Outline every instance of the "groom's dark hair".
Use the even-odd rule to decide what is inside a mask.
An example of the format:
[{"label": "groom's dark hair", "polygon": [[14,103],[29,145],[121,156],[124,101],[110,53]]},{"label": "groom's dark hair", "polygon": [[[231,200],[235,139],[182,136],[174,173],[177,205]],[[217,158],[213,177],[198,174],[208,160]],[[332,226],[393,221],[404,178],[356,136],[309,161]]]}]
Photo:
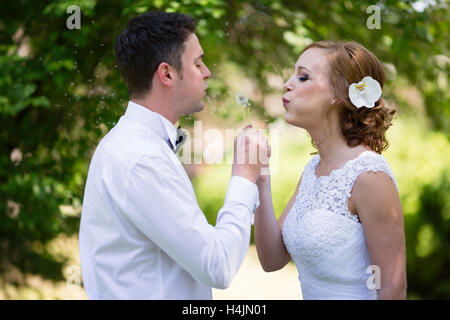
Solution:
[{"label": "groom's dark hair", "polygon": [[189,35],[196,31],[197,23],[195,19],[187,15],[176,13],[169,13],[158,11],[151,11],[143,14],[130,20],[127,26],[118,36],[115,45],[115,54],[117,66],[120,72],[126,81],[130,98],[141,98],[147,94],[151,89],[153,76],[161,62],[165,62],[171,65],[180,73],[182,69],[182,64],[181,57],[185,48],[184,43]]}]

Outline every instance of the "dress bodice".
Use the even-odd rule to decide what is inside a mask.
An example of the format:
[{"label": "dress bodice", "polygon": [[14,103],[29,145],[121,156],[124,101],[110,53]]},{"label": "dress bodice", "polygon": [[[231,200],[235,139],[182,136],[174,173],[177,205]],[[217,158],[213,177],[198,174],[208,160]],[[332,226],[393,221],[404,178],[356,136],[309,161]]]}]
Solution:
[{"label": "dress bodice", "polygon": [[319,155],[314,156],[305,167],[295,201],[283,224],[282,235],[286,247],[297,267],[304,299],[376,299],[376,290],[369,289],[368,280],[372,273],[368,269],[370,261],[362,225],[357,215],[351,214],[348,209],[348,202],[354,183],[360,174],[367,171],[384,172],[390,176],[398,189],[396,181],[389,164],[383,156],[371,151],[365,151],[356,158],[347,162],[343,167],[332,171],[329,175],[317,178],[316,169],[320,162]]}]

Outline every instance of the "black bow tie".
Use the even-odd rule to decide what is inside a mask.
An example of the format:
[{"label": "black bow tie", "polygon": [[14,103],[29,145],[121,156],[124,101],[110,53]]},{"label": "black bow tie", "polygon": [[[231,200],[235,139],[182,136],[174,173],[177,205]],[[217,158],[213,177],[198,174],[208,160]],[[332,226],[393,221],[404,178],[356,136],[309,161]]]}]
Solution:
[{"label": "black bow tie", "polygon": [[177,134],[175,147],[171,149],[173,149],[174,153],[177,153],[186,140],[186,134],[181,127],[180,125],[177,129]]}]

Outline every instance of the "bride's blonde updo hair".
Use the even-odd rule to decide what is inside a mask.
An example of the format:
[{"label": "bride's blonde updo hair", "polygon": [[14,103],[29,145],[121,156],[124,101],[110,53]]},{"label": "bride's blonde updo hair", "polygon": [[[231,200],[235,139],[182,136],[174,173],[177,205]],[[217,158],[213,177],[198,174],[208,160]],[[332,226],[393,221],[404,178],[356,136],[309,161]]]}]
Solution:
[{"label": "bride's blonde updo hair", "polygon": [[326,49],[330,70],[330,82],[334,91],[335,103],[332,105],[340,108],[340,123],[344,137],[346,138],[348,146],[353,147],[362,144],[367,146],[376,152],[380,153],[388,148],[388,143],[385,136],[385,132],[393,124],[391,123],[395,110],[386,107],[381,97],[375,104],[374,108],[368,108],[364,107],[358,108],[353,105],[349,98],[348,91],[350,85],[361,81],[365,76],[369,76],[378,81],[382,89],[385,82],[385,73],[382,64],[374,54],[361,45],[355,42],[318,41],[311,44],[304,49],[302,53],[310,48],[319,48]]}]

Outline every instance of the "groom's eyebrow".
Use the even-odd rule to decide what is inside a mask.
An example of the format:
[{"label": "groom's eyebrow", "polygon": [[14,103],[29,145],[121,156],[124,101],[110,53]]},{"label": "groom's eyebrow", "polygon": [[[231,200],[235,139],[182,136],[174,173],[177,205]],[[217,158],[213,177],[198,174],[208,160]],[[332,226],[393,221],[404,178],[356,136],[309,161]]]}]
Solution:
[{"label": "groom's eyebrow", "polygon": [[194,59],[195,62],[201,58],[205,57],[204,56],[203,52],[201,55]]}]

